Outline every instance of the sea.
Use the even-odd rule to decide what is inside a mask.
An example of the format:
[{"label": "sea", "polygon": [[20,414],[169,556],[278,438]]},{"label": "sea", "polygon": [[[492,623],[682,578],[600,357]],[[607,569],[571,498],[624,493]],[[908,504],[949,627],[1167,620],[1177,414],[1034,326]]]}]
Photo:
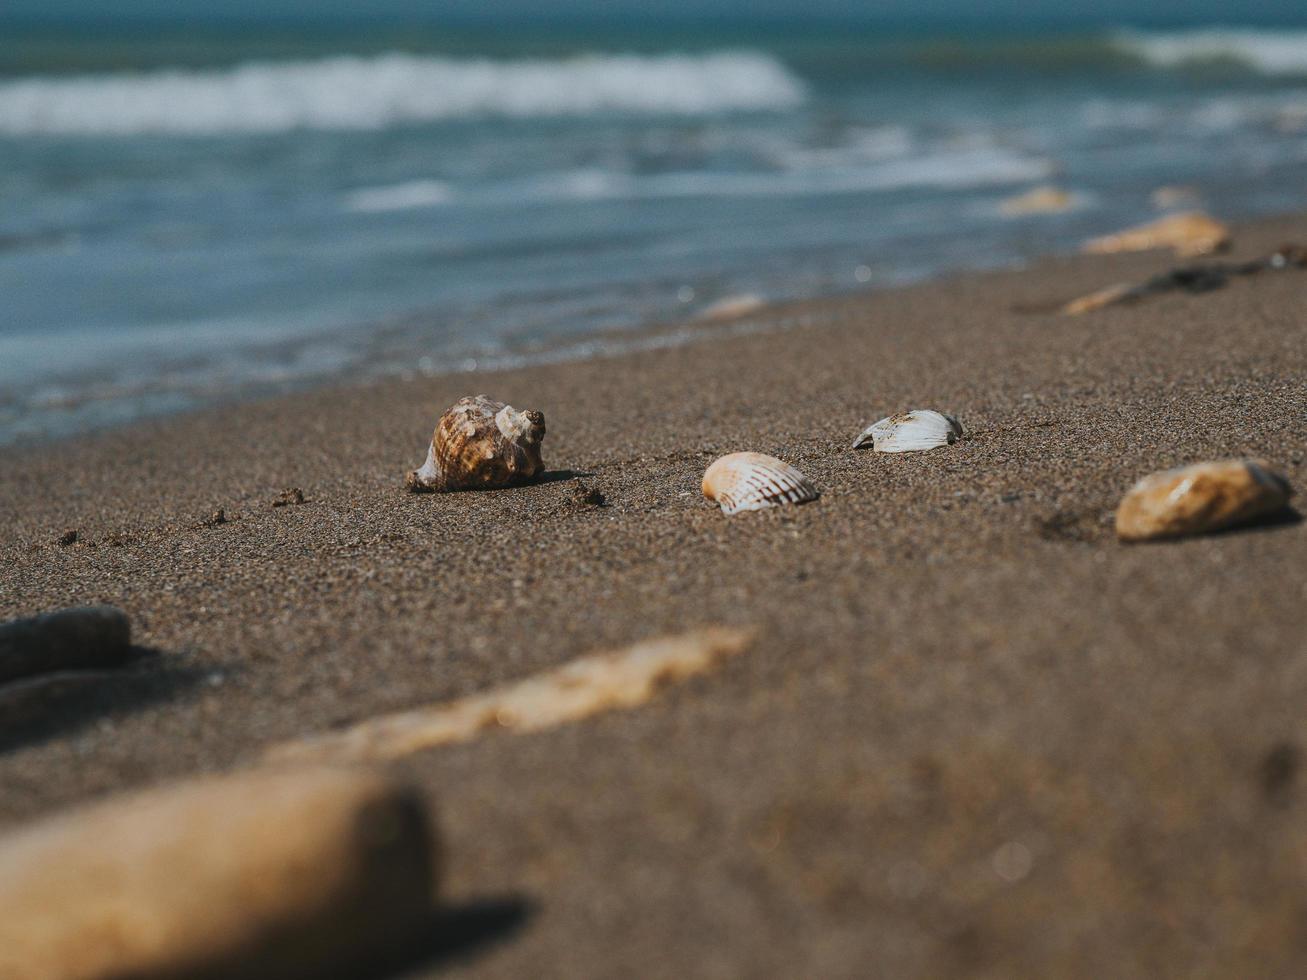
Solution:
[{"label": "sea", "polygon": [[[313,384],[464,371],[621,349],[650,325],[686,321],[729,299],[742,304],[872,290],[965,270],[1017,266],[1175,207],[1202,207],[1227,220],[1307,210],[1307,27],[1227,24],[923,30],[881,25],[540,26],[338,25],[89,26],[0,23],[0,445],[68,436],[151,416]],[[1066,190],[1067,208],[1026,214],[1004,202],[1041,185]]]}]

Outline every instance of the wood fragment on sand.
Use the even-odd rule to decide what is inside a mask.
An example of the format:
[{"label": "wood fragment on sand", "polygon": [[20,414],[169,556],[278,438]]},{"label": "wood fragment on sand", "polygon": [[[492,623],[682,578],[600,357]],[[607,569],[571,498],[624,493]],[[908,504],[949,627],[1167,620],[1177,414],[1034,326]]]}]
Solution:
[{"label": "wood fragment on sand", "polygon": [[275,746],[267,756],[273,761],[367,761],[391,759],[438,746],[471,740],[488,729],[503,729],[517,733],[536,732],[564,725],[607,711],[633,708],[649,700],[661,686],[705,673],[722,660],[745,651],[752,639],[752,631],[717,627],[645,641],[617,651],[592,654],[510,684],[450,702],[368,719],[349,728]]},{"label": "wood fragment on sand", "polygon": [[1241,263],[1216,262],[1191,264],[1174,268],[1140,283],[1118,283],[1077,298],[1062,305],[1059,310],[1065,315],[1079,315],[1115,305],[1130,303],[1168,292],[1204,293],[1224,288],[1232,278],[1252,276],[1261,273],[1307,268],[1307,247],[1287,243],[1271,254]]}]

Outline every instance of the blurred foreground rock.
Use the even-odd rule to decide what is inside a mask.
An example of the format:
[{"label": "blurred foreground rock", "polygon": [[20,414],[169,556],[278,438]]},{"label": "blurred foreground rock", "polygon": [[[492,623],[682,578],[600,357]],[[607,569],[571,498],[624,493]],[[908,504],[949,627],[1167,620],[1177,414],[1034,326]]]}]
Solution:
[{"label": "blurred foreground rock", "polygon": [[7,980],[131,980],[226,978],[253,980],[351,975],[339,971],[411,934],[433,913],[437,850],[425,805],[418,793],[381,775],[340,769],[315,768],[297,771],[265,770],[188,782],[102,803],[56,816],[0,838],[0,976]]}]

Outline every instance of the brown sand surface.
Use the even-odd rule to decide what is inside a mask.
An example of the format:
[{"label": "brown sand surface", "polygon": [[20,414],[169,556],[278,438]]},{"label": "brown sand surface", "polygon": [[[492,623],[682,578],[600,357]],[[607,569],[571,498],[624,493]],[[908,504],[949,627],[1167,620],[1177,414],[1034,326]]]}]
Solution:
[{"label": "brown sand surface", "polygon": [[[1109,518],[1122,492],[1143,473],[1204,458],[1262,455],[1307,491],[1307,271],[1261,275],[1202,296],[1176,294],[1079,317],[1013,311],[1166,270],[1175,260],[1156,254],[1075,259],[802,307],[812,326],[742,337],[714,325],[694,344],[602,360],[303,393],[0,454],[0,615],[95,601],[122,605],[155,655],[0,728],[0,828],[97,794],[247,762],[277,742],[386,712],[470,694],[598,650],[703,625],[757,628],[753,648],[635,708],[530,736],[495,733],[396,762],[431,791],[449,849],[446,891],[457,941],[394,976],[579,977],[1302,976],[1307,959],[1307,614],[1307,524],[1290,522],[1164,545],[1118,545]],[[444,406],[477,390],[547,415],[546,463],[603,490],[608,507],[574,507],[568,479],[502,492],[408,496],[400,488]],[[824,492],[810,505],[726,518],[699,496],[699,476],[716,455],[746,448],[775,454],[800,467]],[[969,438],[928,454],[889,456],[847,448],[866,422],[914,406],[957,413]],[[1239,229],[1240,258],[1307,235],[1307,218]],[[304,504],[271,507],[285,487],[303,488]],[[219,507],[227,523],[200,526]]]}]

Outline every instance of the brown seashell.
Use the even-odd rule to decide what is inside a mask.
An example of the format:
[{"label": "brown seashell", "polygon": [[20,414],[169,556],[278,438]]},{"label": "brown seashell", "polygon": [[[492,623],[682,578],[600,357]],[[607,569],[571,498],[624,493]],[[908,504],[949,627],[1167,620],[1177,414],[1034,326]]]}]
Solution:
[{"label": "brown seashell", "polygon": [[800,471],[779,459],[763,454],[751,452],[738,452],[721,457],[708,467],[702,480],[702,491],[705,497],[718,503],[723,513],[730,515],[784,504],[801,503],[817,499],[819,492]]},{"label": "brown seashell", "polygon": [[1229,228],[1202,212],[1187,212],[1168,216],[1114,234],[1091,239],[1085,243],[1082,251],[1093,254],[1106,254],[1172,248],[1178,256],[1187,257],[1199,256],[1222,250],[1230,244]]},{"label": "brown seashell", "polygon": [[424,465],[406,476],[406,488],[413,492],[433,492],[506,487],[531,481],[544,470],[539,446],[545,435],[545,418],[540,411],[519,412],[505,404],[480,395],[460,399],[438,420]]},{"label": "brown seashell", "polygon": [[1245,460],[1207,462],[1151,474],[1135,484],[1122,500],[1116,512],[1116,533],[1122,541],[1137,541],[1200,534],[1233,526],[1284,509],[1293,490],[1284,477],[1256,462]]}]

